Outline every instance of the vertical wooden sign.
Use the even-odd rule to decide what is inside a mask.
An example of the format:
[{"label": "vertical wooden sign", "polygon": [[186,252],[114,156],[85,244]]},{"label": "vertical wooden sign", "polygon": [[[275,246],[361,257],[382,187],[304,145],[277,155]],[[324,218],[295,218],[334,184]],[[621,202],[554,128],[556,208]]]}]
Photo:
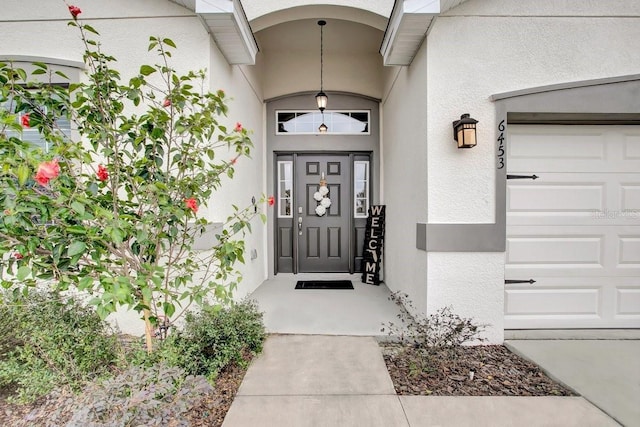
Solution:
[{"label": "vertical wooden sign", "polygon": [[385,205],[371,205],[369,211],[365,232],[365,238],[363,250],[362,277],[361,281],[367,284],[380,285],[380,277],[381,259],[383,251],[383,246],[385,226]]}]

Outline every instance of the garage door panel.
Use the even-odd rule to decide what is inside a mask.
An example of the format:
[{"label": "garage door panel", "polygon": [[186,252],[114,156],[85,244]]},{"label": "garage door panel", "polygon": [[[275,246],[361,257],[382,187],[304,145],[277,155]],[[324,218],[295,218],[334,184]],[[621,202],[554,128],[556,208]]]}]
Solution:
[{"label": "garage door panel", "polygon": [[552,213],[579,213],[586,212],[590,213],[604,209],[606,202],[604,198],[605,182],[568,185],[557,180],[553,182],[538,182],[534,184],[522,185],[513,184],[508,187],[508,197],[510,212],[524,212],[531,213],[535,212]]},{"label": "garage door panel", "polygon": [[511,179],[507,181],[507,238],[505,278],[511,282],[505,285],[505,328],[640,328],[640,126],[592,126],[510,125],[507,143],[507,175],[536,176],[537,179]]},{"label": "garage door panel", "polygon": [[640,133],[628,133],[624,135],[624,142],[623,155],[624,159],[629,160],[640,160]]},{"label": "garage door panel", "polygon": [[[634,183],[627,183],[621,184],[619,188],[621,210],[626,211],[626,215],[640,219],[640,178]],[[636,213],[630,211],[638,211]]]},{"label": "garage door panel", "polygon": [[[581,174],[542,173],[537,180],[509,180],[507,188],[507,216],[509,225],[541,225],[545,224],[556,225],[632,225],[640,223],[640,173],[630,174],[603,174],[599,173]],[[523,175],[531,175],[534,173],[526,173]]]},{"label": "garage door panel", "polygon": [[637,126],[532,126],[510,126],[507,144],[508,167],[509,173],[526,171],[541,172],[582,172],[586,173],[599,172],[617,173],[626,172],[634,173],[640,170],[640,131]]},{"label": "garage door panel", "polygon": [[604,160],[606,153],[606,138],[601,129],[594,128],[592,132],[579,135],[563,132],[561,128],[554,130],[542,130],[535,127],[530,127],[531,131],[523,133],[510,131],[509,158],[514,160],[523,159],[529,160],[544,159],[546,164],[548,160],[576,159],[585,160],[597,160],[599,164]]},{"label": "garage door panel", "polygon": [[629,288],[623,287],[617,289],[616,298],[616,315],[620,318],[626,318],[631,317],[640,319],[640,287],[636,288]]},{"label": "garage door panel", "polygon": [[594,276],[640,276],[640,226],[510,226],[506,244],[506,255],[505,278],[512,280],[556,276],[561,275],[567,277]]},{"label": "garage door panel", "polygon": [[607,277],[589,277],[583,278],[549,277],[539,279],[536,283],[511,285],[505,289],[505,321],[509,328],[530,328],[532,324],[539,328],[600,328],[604,327],[615,328],[640,327],[640,277],[611,278]]},{"label": "garage door panel", "polygon": [[541,287],[534,289],[511,289],[506,291],[505,306],[505,314],[513,316],[543,316],[548,315],[571,316],[580,315],[599,316],[599,302],[601,298],[599,288],[588,289],[582,288],[577,289],[565,288],[547,288]]},{"label": "garage door panel", "polygon": [[507,262],[511,265],[556,265],[561,268],[565,264],[570,264],[572,269],[577,264],[593,267],[603,268],[602,247],[604,236],[579,237],[575,236],[562,237],[558,236],[539,236],[537,237],[509,237],[507,241]]},{"label": "garage door panel", "polygon": [[620,268],[640,268],[640,235],[636,235],[634,236],[619,236],[618,264]]}]

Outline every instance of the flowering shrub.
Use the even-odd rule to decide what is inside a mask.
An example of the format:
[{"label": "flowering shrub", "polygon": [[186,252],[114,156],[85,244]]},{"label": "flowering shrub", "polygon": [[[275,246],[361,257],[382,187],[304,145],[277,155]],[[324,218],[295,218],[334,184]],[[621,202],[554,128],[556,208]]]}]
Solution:
[{"label": "flowering shrub", "polygon": [[[140,312],[146,324],[147,348],[151,351],[154,326],[159,318],[176,318],[193,302],[200,304],[208,297],[228,302],[239,279],[234,263],[243,261],[244,243],[236,238],[250,228],[250,220],[256,215],[254,206],[234,210],[209,252],[193,251],[194,240],[211,223],[197,213],[200,206],[206,206],[225,175],[232,178],[237,157],[248,156],[252,145],[246,129],[239,123],[229,130],[218,120],[228,112],[223,90],[211,93],[201,91],[207,75],[203,71],[179,74],[168,64],[176,44],[168,38],[150,37],[149,50],[157,52],[160,64],[140,66],[139,73],[126,83],[112,66],[116,59],[101,51],[96,29],[78,20],[80,8],[68,6],[73,19],[68,25],[78,28],[85,46],[84,59],[88,73],[86,83],[55,86],[30,82],[25,71],[0,62],[0,206],[3,214],[0,220],[0,272],[3,286],[29,288],[41,282],[49,282],[57,290],[77,289],[93,295],[91,302],[103,318],[123,304]],[[37,129],[51,148],[46,153],[19,138],[23,126]],[[71,118],[77,138],[70,138],[56,126],[57,117]],[[53,72],[44,64],[36,63],[33,74],[45,76]],[[233,161],[219,160],[219,152],[231,149],[237,154]]]}]

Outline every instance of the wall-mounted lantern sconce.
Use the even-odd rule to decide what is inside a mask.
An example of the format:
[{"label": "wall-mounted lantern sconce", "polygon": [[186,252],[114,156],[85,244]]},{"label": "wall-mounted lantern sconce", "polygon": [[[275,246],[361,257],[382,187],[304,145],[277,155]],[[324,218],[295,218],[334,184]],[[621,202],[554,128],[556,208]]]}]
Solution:
[{"label": "wall-mounted lantern sconce", "polygon": [[477,145],[476,134],[476,125],[478,121],[470,117],[470,114],[463,114],[459,120],[453,122],[454,139],[458,142],[458,148],[471,148]]}]

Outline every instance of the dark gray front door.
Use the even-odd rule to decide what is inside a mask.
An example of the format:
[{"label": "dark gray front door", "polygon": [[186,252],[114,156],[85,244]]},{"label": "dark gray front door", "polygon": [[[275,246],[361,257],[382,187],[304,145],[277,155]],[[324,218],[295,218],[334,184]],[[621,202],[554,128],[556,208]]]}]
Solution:
[{"label": "dark gray front door", "polygon": [[[351,169],[349,155],[297,155],[295,170],[294,225],[298,232],[298,272],[349,272],[350,223],[351,211],[349,202],[350,198]],[[323,175],[329,192],[327,196],[332,203],[320,217],[315,209],[322,203],[314,198],[314,194],[318,192]]]}]

